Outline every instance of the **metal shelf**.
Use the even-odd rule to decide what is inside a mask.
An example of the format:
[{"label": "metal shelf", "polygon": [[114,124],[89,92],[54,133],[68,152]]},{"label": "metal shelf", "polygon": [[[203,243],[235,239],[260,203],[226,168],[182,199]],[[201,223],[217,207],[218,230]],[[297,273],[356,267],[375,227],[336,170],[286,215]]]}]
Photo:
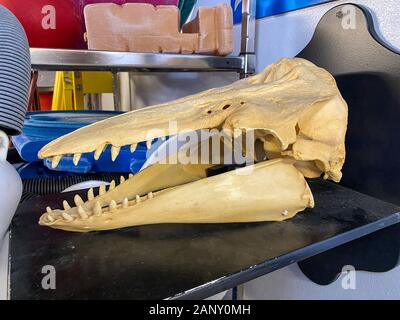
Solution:
[{"label": "metal shelf", "polygon": [[255,55],[254,45],[255,35],[255,16],[256,0],[242,0],[242,9],[241,54],[237,57],[221,57],[193,54],[189,55],[185,54],[166,54],[100,51],[76,50],[31,48],[31,63],[33,69],[47,71],[111,71],[115,73],[122,71],[151,72],[212,72],[216,71],[231,72],[239,72],[241,77],[246,77],[254,72]]},{"label": "metal shelf", "polygon": [[242,72],[244,69],[244,57],[219,57],[202,55],[166,54],[140,53],[79,50],[49,49],[31,48],[31,63],[33,69],[52,71],[62,71],[71,70],[75,71],[94,70],[104,70],[117,72],[122,71],[137,71],[146,72],[150,71],[167,72],[185,72],[192,71],[201,72],[209,71]]}]

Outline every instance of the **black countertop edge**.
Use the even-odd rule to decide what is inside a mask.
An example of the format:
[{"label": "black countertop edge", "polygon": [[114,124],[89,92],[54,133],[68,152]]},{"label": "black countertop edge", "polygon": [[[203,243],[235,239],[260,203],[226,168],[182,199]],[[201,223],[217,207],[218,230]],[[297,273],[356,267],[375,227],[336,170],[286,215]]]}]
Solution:
[{"label": "black countertop edge", "polygon": [[231,275],[220,278],[200,286],[166,299],[167,300],[201,300],[230,289],[241,284],[245,283],[272,272],[331,249],[352,241],[398,223],[400,223],[400,211],[387,217],[371,223],[324,240],[306,247],[298,249],[289,253],[264,262]]}]

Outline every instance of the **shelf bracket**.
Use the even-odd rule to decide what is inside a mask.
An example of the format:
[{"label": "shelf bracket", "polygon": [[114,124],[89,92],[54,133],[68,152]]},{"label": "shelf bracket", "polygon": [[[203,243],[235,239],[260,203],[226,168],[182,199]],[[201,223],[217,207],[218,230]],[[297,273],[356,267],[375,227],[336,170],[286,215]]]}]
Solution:
[{"label": "shelf bracket", "polygon": [[255,55],[255,38],[256,16],[256,0],[242,0],[242,16],[241,39],[241,48],[240,55],[244,61],[243,69],[240,73],[240,78],[245,78],[254,73],[255,71],[256,56]]}]

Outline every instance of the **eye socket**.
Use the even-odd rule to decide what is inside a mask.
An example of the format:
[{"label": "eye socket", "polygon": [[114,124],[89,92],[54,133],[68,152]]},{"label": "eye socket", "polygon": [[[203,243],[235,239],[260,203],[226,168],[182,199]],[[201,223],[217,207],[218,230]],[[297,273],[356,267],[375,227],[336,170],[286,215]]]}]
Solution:
[{"label": "eye socket", "polygon": [[241,105],[245,104],[245,102],[241,101],[243,102],[240,102]]},{"label": "eye socket", "polygon": [[207,114],[211,114],[212,112],[213,111],[209,110],[208,109]]}]

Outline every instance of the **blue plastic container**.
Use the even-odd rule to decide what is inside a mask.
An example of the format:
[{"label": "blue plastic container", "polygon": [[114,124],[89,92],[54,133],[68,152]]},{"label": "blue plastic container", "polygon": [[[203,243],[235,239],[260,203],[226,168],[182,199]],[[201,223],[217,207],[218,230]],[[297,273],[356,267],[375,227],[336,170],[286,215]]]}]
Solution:
[{"label": "blue plastic container", "polygon": [[[256,5],[256,18],[259,19],[266,17],[304,8],[310,6],[321,4],[336,0],[257,0]],[[231,0],[231,5],[233,9],[233,19],[235,24],[241,23],[242,19],[242,0]]]},{"label": "blue plastic container", "polygon": [[[120,114],[120,112],[100,111],[53,111],[49,112],[32,112],[27,114],[23,129],[23,133],[12,138],[13,143],[22,158],[27,162],[42,161],[37,155],[40,149],[48,143],[57,138],[89,124]],[[72,156],[63,157],[55,170],[59,171],[77,173],[102,172],[131,172],[135,173],[139,171],[146,160],[147,151],[146,142],[141,142],[134,153],[130,152],[129,147],[123,147],[115,162],[111,161],[111,148],[109,145],[102,154],[99,160],[95,162],[93,152],[89,153],[83,154],[77,166],[73,164]],[[43,162],[46,167],[51,169],[51,162],[46,158]]]}]

